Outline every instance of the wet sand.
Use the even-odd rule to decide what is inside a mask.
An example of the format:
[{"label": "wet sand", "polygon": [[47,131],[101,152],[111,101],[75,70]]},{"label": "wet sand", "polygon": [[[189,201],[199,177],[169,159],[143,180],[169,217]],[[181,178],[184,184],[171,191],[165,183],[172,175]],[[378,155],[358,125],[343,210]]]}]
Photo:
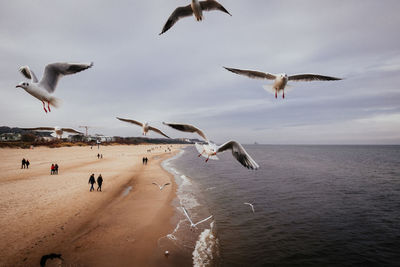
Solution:
[{"label": "wet sand", "polygon": [[[174,144],[171,152],[165,152],[167,145],[141,145],[137,146],[117,146],[93,147],[46,148],[42,147],[31,150],[25,149],[0,149],[0,230],[0,266],[38,266],[42,255],[53,253],[61,253],[64,260],[63,265],[72,266],[191,266],[191,256],[182,254],[166,241],[161,248],[157,241],[173,230],[175,209],[172,203],[176,196],[176,185],[172,176],[161,167],[161,162],[177,153],[179,146]],[[89,192],[88,178],[92,172],[97,177],[101,173],[104,179],[103,192]],[[57,162],[60,167],[58,175],[50,175],[50,165]],[[31,163],[28,169],[21,169],[21,158],[27,158]],[[163,183],[168,182],[172,183],[161,191],[152,182]],[[142,156],[147,156],[149,160],[148,165],[142,165]],[[167,258],[163,254],[165,250],[171,250],[171,255]],[[97,153],[103,154],[103,159],[97,159]],[[146,150],[158,147],[150,152]]]}]

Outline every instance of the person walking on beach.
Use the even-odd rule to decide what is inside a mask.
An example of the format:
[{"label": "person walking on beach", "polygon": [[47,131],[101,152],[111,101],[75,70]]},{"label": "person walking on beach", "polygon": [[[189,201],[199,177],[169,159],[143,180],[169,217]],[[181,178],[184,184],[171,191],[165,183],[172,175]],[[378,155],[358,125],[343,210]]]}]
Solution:
[{"label": "person walking on beach", "polygon": [[103,182],[103,178],[102,178],[101,174],[100,174],[97,179],[97,182],[98,186],[97,191],[101,191],[100,192],[102,191],[101,188]]},{"label": "person walking on beach", "polygon": [[147,165],[148,159],[149,158],[145,157],[145,165]]},{"label": "person walking on beach", "polygon": [[58,169],[59,167],[57,163],[54,165],[54,173],[58,175]]},{"label": "person walking on beach", "polygon": [[142,157],[142,163],[144,166],[145,161],[145,157]]},{"label": "person walking on beach", "polygon": [[98,152],[97,158],[98,156],[98,160],[100,158],[100,154]]},{"label": "person walking on beach", "polygon": [[21,169],[25,168],[26,164],[26,161],[24,157],[22,160]]},{"label": "person walking on beach", "polygon": [[94,184],[96,183],[95,179],[94,174],[92,174],[89,179],[88,184],[90,183],[91,184],[90,193],[93,189],[94,192]]},{"label": "person walking on beach", "polygon": [[26,163],[26,168],[28,169],[30,164],[29,160],[27,158],[25,165]]},{"label": "person walking on beach", "polygon": [[55,174],[54,173],[54,171],[55,167],[53,163],[51,166],[51,175]]}]

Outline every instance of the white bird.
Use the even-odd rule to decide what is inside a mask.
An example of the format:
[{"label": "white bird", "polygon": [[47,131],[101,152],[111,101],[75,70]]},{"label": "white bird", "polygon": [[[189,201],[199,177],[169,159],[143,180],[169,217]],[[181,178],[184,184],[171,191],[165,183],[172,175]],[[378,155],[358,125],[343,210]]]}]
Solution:
[{"label": "white bird", "polygon": [[160,186],[158,183],[154,182],[151,184],[157,185],[159,187],[160,191],[166,186],[171,184],[169,183],[165,183],[164,185]]},{"label": "white bird", "polygon": [[208,139],[205,134],[201,130],[196,127],[192,125],[179,123],[167,123],[163,122],[163,124],[167,125],[177,130],[188,132],[194,132],[200,135],[207,143],[203,144],[195,143],[195,146],[199,153],[199,157],[202,156],[206,158],[207,163],[209,159],[218,160],[217,154],[226,150],[232,150],[232,155],[245,167],[249,169],[258,169],[259,165],[253,160],[240,143],[232,140],[227,142],[222,145],[218,146],[210,141]]},{"label": "white bird", "polygon": [[149,125],[147,122],[143,123],[130,119],[125,119],[117,117],[117,119],[122,121],[130,123],[135,124],[142,127],[142,135],[146,136],[147,132],[150,130],[158,133],[168,138],[171,138],[165,134],[160,130],[154,127],[150,126]]},{"label": "white bird", "polygon": [[71,128],[62,128],[57,126],[55,127],[45,127],[27,128],[22,128],[22,130],[31,131],[54,131],[58,138],[61,138],[64,132],[67,132],[75,134],[83,135],[83,133],[75,130]]},{"label": "white bird", "polygon": [[[274,80],[272,87],[273,93],[275,93],[275,98],[277,98],[278,92],[282,90],[282,97],[285,98],[284,90],[286,86],[288,81],[331,81],[342,80],[342,78],[338,78],[329,76],[325,76],[316,74],[298,74],[289,76],[285,73],[280,74],[276,74],[266,73],[258,71],[245,70],[223,67],[227,70],[240,75],[244,75],[254,79],[263,79]],[[264,86],[265,90],[269,91],[269,86]]]},{"label": "white bird", "polygon": [[189,216],[188,212],[187,211],[183,206],[182,208],[183,210],[185,215],[189,221],[191,225],[190,224],[191,229],[192,227],[196,228],[197,225],[206,221],[210,219],[211,217],[212,219],[212,215],[196,223],[193,223],[193,222]]},{"label": "white bird", "polygon": [[253,213],[255,213],[254,206],[253,204],[245,202],[245,203],[243,204],[248,205],[251,207]]},{"label": "white bird", "polygon": [[[19,83],[16,87],[23,88],[27,92],[36,98],[43,102],[43,108],[46,113],[51,111],[50,104],[56,108],[58,104],[58,99],[51,95],[55,90],[57,86],[58,81],[62,76],[76,73],[87,69],[93,66],[93,63],[85,64],[87,63],[54,63],[46,65],[44,73],[40,83],[32,70],[27,66],[22,66],[19,70],[26,78],[32,80],[29,82],[23,82]],[[47,102],[48,112],[45,106],[45,102]]]},{"label": "white bird", "polygon": [[202,12],[205,11],[218,10],[228,14],[232,16],[221,4],[214,0],[208,0],[204,1],[192,0],[190,5],[185,6],[176,8],[170,16],[164,26],[160,35],[164,33],[170,29],[179,19],[193,15],[197,21],[201,21],[203,18]]}]

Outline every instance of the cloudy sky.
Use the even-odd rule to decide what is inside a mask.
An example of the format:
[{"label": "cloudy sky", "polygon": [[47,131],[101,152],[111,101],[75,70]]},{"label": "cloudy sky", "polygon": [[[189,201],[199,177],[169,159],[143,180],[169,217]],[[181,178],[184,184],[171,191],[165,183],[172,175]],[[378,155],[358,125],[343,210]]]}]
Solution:
[{"label": "cloudy sky", "polygon": [[[219,143],[232,139],[245,143],[288,144],[400,144],[400,15],[400,1],[354,0],[251,0],[220,0],[233,16],[214,11],[205,13],[205,20],[199,24],[193,17],[180,20],[164,35],[158,35],[171,12],[177,7],[189,3],[183,0],[109,1],[96,0],[42,1],[15,0],[0,2],[0,125],[15,127],[56,126],[77,128],[80,124],[92,126],[89,132],[123,136],[140,136],[141,128],[116,120],[116,116],[149,122],[174,137],[192,136],[163,127],[162,121],[184,122],[193,124],[204,130],[211,139]],[[46,64],[59,61],[82,62],[94,61],[94,68],[61,79],[54,95],[62,100],[62,106],[45,115],[40,102],[15,85],[24,80],[17,68],[27,64],[40,78]],[[337,82],[292,83],[284,99],[277,99],[262,88],[268,81],[254,80],[228,72],[222,66],[251,69],[274,73],[315,73],[346,78]]]}]

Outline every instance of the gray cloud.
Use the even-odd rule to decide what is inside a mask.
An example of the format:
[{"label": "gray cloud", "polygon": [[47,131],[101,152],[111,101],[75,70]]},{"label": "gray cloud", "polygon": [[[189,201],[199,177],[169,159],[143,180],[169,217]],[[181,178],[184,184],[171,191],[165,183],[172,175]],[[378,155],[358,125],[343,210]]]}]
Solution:
[{"label": "gray cloud", "polygon": [[[330,1],[266,1],[262,0],[246,1],[221,0],[222,4],[232,13],[233,17],[217,12],[205,12],[205,21],[198,23],[192,18],[184,18],[163,36],[157,36],[167,18],[176,7],[185,3],[180,0],[170,1],[81,1],[73,0],[65,2],[46,0],[38,2],[17,0],[3,3],[0,9],[0,54],[1,125],[28,127],[41,125],[75,127],[81,124],[96,126],[92,131],[113,135],[140,135],[140,129],[117,121],[115,116],[128,117],[151,122],[161,127],[161,121],[179,121],[197,124],[219,143],[232,138],[242,142],[281,143],[399,143],[400,122],[395,120],[400,113],[400,39],[398,35],[400,2],[395,0],[382,2],[370,0]],[[58,61],[95,61],[93,69],[61,79],[55,95],[63,100],[63,106],[45,115],[39,101],[14,86],[24,78],[18,73],[18,66],[28,65],[41,77],[45,64]],[[294,83],[285,100],[276,99],[261,87],[269,82],[248,79],[228,72],[221,66],[248,68],[275,73],[286,72],[290,74],[309,72],[345,77],[343,81],[336,82]],[[183,134],[162,128],[174,137]]]}]

